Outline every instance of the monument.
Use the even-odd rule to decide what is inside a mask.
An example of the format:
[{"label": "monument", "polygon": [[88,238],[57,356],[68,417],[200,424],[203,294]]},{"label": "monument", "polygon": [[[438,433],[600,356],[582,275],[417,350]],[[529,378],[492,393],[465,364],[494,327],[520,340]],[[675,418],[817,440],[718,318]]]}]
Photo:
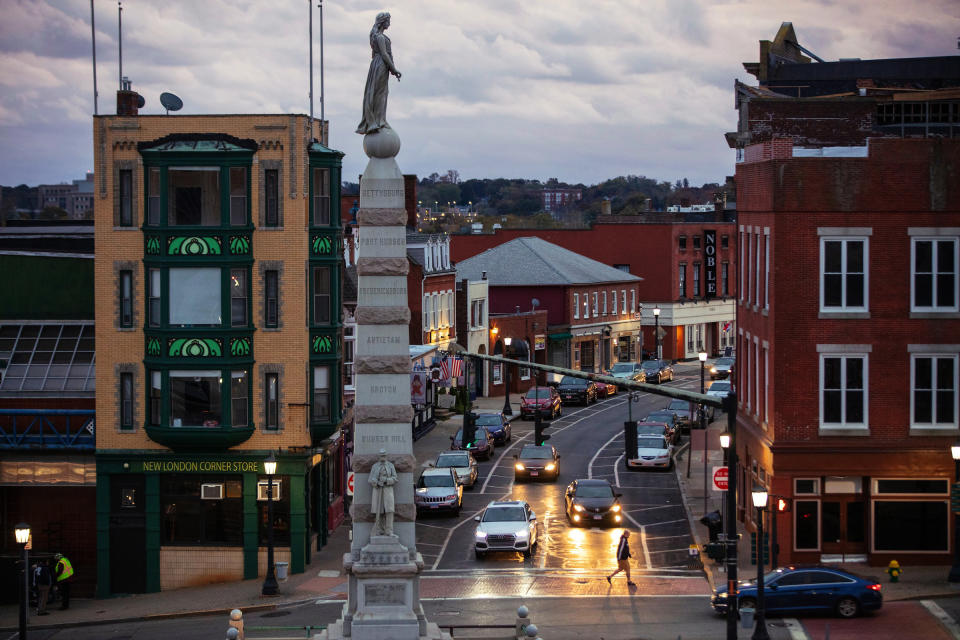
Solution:
[{"label": "monument", "polygon": [[356,387],[353,469],[355,476],[355,494],[351,509],[353,533],[350,553],[344,555],[344,569],[348,576],[348,598],[340,619],[316,637],[327,640],[449,640],[450,636],[425,619],[419,596],[419,576],[424,564],[415,544],[414,476],[416,462],[412,452],[412,411],[410,397],[409,314],[406,285],[408,266],[406,254],[404,179],[395,159],[400,149],[400,138],[385,120],[389,75],[402,76],[393,64],[391,42],[384,32],[390,25],[390,13],[379,13],[370,34],[371,58],[364,94],[362,120],[356,132],[364,135],[363,147],[369,161],[361,177],[358,219],[358,296],[355,364]]}]

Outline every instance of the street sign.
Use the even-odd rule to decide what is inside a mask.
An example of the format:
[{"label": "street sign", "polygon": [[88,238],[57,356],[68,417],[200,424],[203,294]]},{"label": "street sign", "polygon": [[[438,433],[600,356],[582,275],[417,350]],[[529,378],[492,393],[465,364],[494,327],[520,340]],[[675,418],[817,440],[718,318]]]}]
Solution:
[{"label": "street sign", "polygon": [[350,471],[347,475],[347,496],[354,496],[354,472]]},{"label": "street sign", "polygon": [[728,491],[728,467],[724,466],[713,467],[712,479],[713,477],[713,491]]}]

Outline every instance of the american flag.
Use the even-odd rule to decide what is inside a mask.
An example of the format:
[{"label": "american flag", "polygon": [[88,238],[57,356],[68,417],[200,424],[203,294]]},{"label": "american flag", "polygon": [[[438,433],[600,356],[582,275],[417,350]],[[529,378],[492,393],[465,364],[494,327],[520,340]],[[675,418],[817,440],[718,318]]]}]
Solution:
[{"label": "american flag", "polygon": [[452,377],[459,378],[463,376],[463,360],[455,357],[452,361],[451,372]]},{"label": "american flag", "polygon": [[450,358],[445,358],[440,361],[441,376],[441,380],[448,380],[450,376]]}]

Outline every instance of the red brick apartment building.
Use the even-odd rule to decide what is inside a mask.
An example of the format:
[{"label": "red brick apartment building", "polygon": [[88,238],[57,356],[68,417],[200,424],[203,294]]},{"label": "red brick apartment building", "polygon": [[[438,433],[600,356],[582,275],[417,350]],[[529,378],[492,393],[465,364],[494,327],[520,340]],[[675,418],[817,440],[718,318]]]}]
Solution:
[{"label": "red brick apartment building", "polygon": [[[949,490],[955,479],[950,447],[960,436],[958,413],[960,193],[960,90],[943,88],[916,91],[959,75],[959,57],[942,73],[943,58],[914,59],[912,68],[935,79],[913,78],[906,93],[901,60],[815,63],[800,54],[792,28],[787,22],[774,42],[761,43],[761,60],[780,59],[780,71],[744,65],[762,81],[759,87],[738,86],[739,131],[727,135],[742,157],[737,166],[739,274],[738,288],[737,371],[740,516],[750,520],[755,512],[748,506],[750,487],[760,484],[789,501],[793,511],[778,515],[780,563],[864,559],[872,563],[947,563],[954,554]],[[778,81],[789,87],[790,97],[775,92]],[[799,84],[809,93],[795,98]],[[845,74],[849,86],[836,85]]]},{"label": "red brick apartment building", "polygon": [[[642,350],[654,352],[655,308],[661,308],[658,325],[662,331],[662,351],[664,359],[695,359],[701,349],[713,354],[734,343],[735,321],[736,228],[731,215],[724,213],[651,213],[639,216],[600,216],[589,229],[502,229],[490,234],[453,235],[451,239],[452,260],[457,263],[516,238],[537,237],[601,263],[643,278],[638,284],[636,311],[642,315]],[[707,252],[708,236],[715,244],[715,270],[709,270]],[[632,357],[640,358],[639,345]],[[707,291],[711,281],[716,291]]]}]

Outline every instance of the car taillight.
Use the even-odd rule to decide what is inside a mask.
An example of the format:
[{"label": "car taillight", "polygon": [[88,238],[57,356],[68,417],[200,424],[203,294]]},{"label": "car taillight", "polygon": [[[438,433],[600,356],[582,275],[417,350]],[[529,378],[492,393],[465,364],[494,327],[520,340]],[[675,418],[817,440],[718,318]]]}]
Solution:
[{"label": "car taillight", "polygon": [[867,588],[875,591],[880,592],[883,586],[879,583],[875,583],[873,584],[867,585]]}]

